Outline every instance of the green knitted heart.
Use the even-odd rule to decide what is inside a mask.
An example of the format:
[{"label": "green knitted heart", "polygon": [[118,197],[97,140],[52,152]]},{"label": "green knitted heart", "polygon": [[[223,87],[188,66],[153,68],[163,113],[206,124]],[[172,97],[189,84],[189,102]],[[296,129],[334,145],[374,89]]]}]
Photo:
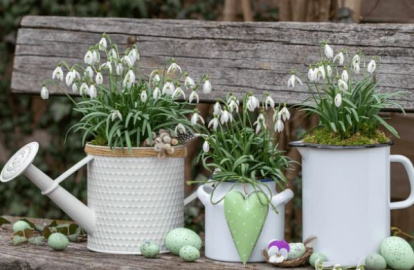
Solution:
[{"label": "green knitted heart", "polygon": [[224,205],[225,216],[235,245],[241,260],[245,265],[248,260],[253,250],[260,235],[268,214],[268,197],[262,192],[254,192],[246,197],[239,191],[231,191],[225,196]]}]

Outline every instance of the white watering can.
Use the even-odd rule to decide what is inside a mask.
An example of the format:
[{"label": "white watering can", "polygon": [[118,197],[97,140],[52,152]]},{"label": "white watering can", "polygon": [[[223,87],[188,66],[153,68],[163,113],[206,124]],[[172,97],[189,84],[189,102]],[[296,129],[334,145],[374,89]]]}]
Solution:
[{"label": "white watering can", "polygon": [[[149,240],[156,242],[161,246],[161,252],[167,252],[164,243],[165,234],[174,228],[183,226],[184,215],[183,211],[184,206],[196,197],[195,193],[184,201],[184,173],[182,167],[184,163],[184,156],[159,160],[155,157],[122,157],[100,156],[96,154],[89,154],[59,177],[53,180],[32,164],[40,145],[36,142],[32,142],[21,148],[5,165],[0,175],[1,182],[7,182],[24,173],[41,191],[51,199],[82,228],[88,233],[88,248],[93,251],[118,254],[140,254],[139,248],[142,243]],[[64,179],[88,163],[88,207],[59,185]],[[88,146],[92,149],[100,147]]]},{"label": "white watering can", "polygon": [[[313,250],[323,252],[331,262],[347,266],[357,265],[359,260],[373,253],[379,253],[380,243],[390,235],[390,211],[409,207],[414,204],[414,169],[409,159],[400,155],[390,155],[390,144],[348,147],[305,144],[301,142],[294,142],[289,145],[296,147],[302,156],[303,237],[316,236]],[[405,201],[390,203],[390,162],[402,163],[408,175],[411,187],[411,193]]]}]

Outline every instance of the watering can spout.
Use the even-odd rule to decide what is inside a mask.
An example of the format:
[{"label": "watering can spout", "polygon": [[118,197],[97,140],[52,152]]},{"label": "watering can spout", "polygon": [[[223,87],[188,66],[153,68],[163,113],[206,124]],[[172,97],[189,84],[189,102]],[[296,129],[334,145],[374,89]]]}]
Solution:
[{"label": "watering can spout", "polygon": [[94,158],[89,156],[85,158],[55,180],[53,180],[32,164],[32,162],[38,150],[39,146],[37,142],[32,142],[20,149],[5,165],[0,175],[1,182],[7,182],[12,180],[23,173],[41,190],[43,195],[47,195],[51,199],[69,216],[82,228],[89,234],[93,234],[95,227],[95,212],[89,208],[58,184],[61,182],[74,172]]}]

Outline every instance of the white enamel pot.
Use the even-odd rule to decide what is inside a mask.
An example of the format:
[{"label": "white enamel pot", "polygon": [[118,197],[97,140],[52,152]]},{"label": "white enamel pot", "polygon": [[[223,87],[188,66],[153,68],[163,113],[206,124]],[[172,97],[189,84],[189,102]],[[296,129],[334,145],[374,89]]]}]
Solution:
[{"label": "white enamel pot", "polygon": [[[205,256],[210,259],[221,261],[236,262],[241,262],[228,227],[224,212],[224,202],[222,201],[217,204],[212,204],[211,201],[216,202],[222,198],[231,190],[250,193],[254,191],[253,187],[249,184],[234,183],[224,182],[217,186],[212,197],[212,184],[208,183],[199,187],[197,191],[198,197],[205,206]],[[278,211],[277,213],[269,206],[268,215],[260,236],[248,262],[264,262],[261,252],[266,246],[269,241],[273,239],[284,239],[284,206],[293,196],[293,192],[289,189],[277,194],[276,191],[276,186],[274,181],[268,181],[262,183],[268,186],[271,193],[265,188],[262,189],[269,194],[267,194]]]},{"label": "white enamel pot", "polygon": [[[390,211],[411,206],[414,202],[414,172],[412,164],[406,157],[399,155],[390,155],[390,144],[385,144],[349,147],[315,145],[305,144],[301,142],[293,142],[290,146],[296,146],[302,156],[303,237],[316,236],[314,250],[324,253],[330,262],[338,263],[345,266],[357,265],[359,260],[373,253],[378,253],[382,241],[390,235]],[[411,188],[410,195],[405,201],[390,203],[390,162],[402,163],[409,177]]]}]

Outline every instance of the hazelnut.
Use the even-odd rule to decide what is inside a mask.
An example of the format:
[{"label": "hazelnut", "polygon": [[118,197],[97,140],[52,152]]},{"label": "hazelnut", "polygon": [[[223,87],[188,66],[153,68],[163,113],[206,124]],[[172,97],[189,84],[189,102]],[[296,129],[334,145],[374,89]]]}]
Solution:
[{"label": "hazelnut", "polygon": [[164,142],[165,143],[169,143],[167,144],[171,143],[171,137],[169,136],[164,136],[163,140]]},{"label": "hazelnut", "polygon": [[178,143],[178,139],[174,138],[172,140],[171,138],[171,143],[173,146],[178,145],[179,141]]},{"label": "hazelnut", "polygon": [[164,149],[164,143],[156,143],[154,147],[155,151],[160,152]]},{"label": "hazelnut", "polygon": [[163,142],[161,138],[160,137],[156,137],[158,138],[155,138],[154,142],[156,143],[154,144],[161,143]]}]

